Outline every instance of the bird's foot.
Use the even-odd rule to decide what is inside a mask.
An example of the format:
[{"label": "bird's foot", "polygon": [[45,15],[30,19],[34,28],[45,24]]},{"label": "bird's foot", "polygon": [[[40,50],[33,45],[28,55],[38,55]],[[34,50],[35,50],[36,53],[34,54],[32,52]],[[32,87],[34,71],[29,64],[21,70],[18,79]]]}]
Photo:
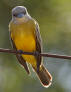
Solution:
[{"label": "bird's foot", "polygon": [[22,54],[23,54],[23,51],[22,50],[18,50],[19,53]]},{"label": "bird's foot", "polygon": [[33,52],[35,56],[39,56],[39,52],[35,51]]}]

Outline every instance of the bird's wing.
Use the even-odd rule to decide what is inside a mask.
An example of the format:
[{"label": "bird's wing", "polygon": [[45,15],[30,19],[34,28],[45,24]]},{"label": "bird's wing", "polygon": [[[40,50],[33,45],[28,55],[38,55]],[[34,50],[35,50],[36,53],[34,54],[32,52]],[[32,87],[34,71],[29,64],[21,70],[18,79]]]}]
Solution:
[{"label": "bird's wing", "polygon": [[[39,29],[39,25],[36,23],[36,51],[40,53],[42,52],[42,44],[41,37]],[[37,54],[36,60],[37,58],[37,66],[39,69],[40,64],[41,66],[42,57],[38,55]]]},{"label": "bird's wing", "polygon": [[[26,62],[20,54],[16,54],[16,56],[19,62],[22,66],[24,66],[25,69],[28,74],[30,73],[29,69]],[[14,50],[18,50],[17,49],[12,39],[11,38],[12,45]]]}]

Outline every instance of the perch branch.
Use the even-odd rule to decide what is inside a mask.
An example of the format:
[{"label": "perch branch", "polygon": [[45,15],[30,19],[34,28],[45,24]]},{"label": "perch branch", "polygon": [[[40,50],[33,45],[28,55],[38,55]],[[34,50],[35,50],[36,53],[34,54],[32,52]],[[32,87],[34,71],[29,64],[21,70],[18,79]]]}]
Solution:
[{"label": "perch branch", "polygon": [[28,52],[18,51],[17,49],[17,51],[9,49],[6,49],[0,48],[0,52],[8,53],[19,54],[32,55],[39,55],[45,57],[60,58],[61,59],[69,59],[70,61],[71,57],[71,56],[64,55],[52,54],[44,53],[40,53]]}]

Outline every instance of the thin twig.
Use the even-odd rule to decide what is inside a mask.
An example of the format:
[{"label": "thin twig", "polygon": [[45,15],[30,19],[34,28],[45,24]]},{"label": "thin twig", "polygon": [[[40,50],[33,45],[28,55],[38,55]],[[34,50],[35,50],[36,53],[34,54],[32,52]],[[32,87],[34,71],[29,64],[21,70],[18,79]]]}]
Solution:
[{"label": "thin twig", "polygon": [[[19,54],[32,55],[37,55],[37,53],[32,52],[25,52],[21,51],[21,52],[17,50],[17,51],[9,49],[6,49],[0,48],[0,52],[9,53],[15,54]],[[38,53],[40,56],[47,57],[57,58],[64,59],[71,59],[71,56],[63,55],[54,54],[42,53]]]}]

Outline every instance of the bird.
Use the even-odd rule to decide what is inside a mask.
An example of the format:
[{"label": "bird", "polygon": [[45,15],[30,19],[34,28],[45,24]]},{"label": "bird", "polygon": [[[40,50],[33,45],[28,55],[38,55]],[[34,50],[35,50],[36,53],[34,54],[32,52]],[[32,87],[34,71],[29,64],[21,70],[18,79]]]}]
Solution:
[{"label": "bird", "polygon": [[24,68],[29,75],[30,73],[29,68],[27,64],[30,64],[38,77],[40,81],[40,82],[43,86],[43,87],[47,88],[48,87],[52,84],[52,77],[50,73],[49,74],[48,69],[46,69],[43,63],[43,58],[38,54],[42,53],[43,48],[42,47],[42,40],[41,38],[39,26],[37,22],[34,18],[31,17],[26,8],[27,7],[21,6],[17,6],[13,8],[12,11],[12,18],[9,24],[9,29],[10,37],[13,49],[16,51],[17,51],[17,50],[21,52],[21,51],[28,52],[32,52],[36,53],[35,57],[34,55],[32,55],[16,54],[16,56],[19,62]]}]

